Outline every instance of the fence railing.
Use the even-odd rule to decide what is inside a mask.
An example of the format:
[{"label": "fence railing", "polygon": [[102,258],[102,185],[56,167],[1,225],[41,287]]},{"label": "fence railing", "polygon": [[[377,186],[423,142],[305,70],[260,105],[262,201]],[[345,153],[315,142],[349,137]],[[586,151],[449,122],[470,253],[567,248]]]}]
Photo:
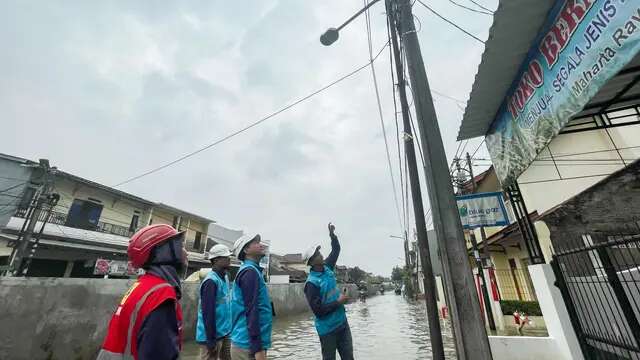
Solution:
[{"label": "fence railing", "polygon": [[[111,234],[126,237],[130,237],[133,233],[128,227],[114,224],[107,222],[99,221],[96,227],[92,229],[84,229],[88,230]],[[52,211],[48,221],[49,224],[53,224],[66,226],[76,228],[79,228],[75,226],[71,226],[67,224],[67,215],[68,214],[56,211]],[[44,221],[47,215],[47,211],[41,211],[37,221]],[[25,218],[26,214],[26,210],[16,212],[15,216],[19,218]]]},{"label": "fence railing", "polygon": [[494,269],[501,300],[535,301],[537,301],[537,298],[529,272],[525,269]]},{"label": "fence railing", "polygon": [[554,242],[555,253],[552,262],[558,283],[585,355],[589,359],[640,359],[640,223],[631,223],[624,226],[617,232],[605,232],[568,236]]}]

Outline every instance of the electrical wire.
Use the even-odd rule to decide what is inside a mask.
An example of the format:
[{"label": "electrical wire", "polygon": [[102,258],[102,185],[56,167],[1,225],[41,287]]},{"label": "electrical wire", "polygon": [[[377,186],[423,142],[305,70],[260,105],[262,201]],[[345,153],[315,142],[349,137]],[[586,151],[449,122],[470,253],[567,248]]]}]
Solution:
[{"label": "electrical wire", "polygon": [[538,180],[534,181],[524,182],[518,182],[518,184],[523,185],[531,184],[544,183],[560,181],[571,180],[589,178],[605,176],[608,176],[612,174],[610,173],[605,173],[607,174],[602,174],[586,175],[582,176],[568,177],[553,179]]},{"label": "electrical wire", "polygon": [[[394,70],[394,65],[393,52],[391,47],[389,47],[390,70],[390,74],[392,82],[392,93],[394,112],[394,117],[396,132],[396,137],[398,160],[400,183],[402,205],[403,225],[403,230],[406,229],[408,220],[406,210],[406,201],[408,201],[404,192],[404,183],[405,179],[403,175],[402,155],[402,149],[400,139],[401,138],[398,117],[398,108],[396,96],[396,86]],[[387,33],[389,40],[391,37],[390,24],[387,16]]]},{"label": "electrical wire", "polygon": [[473,12],[486,15],[493,16],[493,12],[489,12],[484,10],[479,10],[468,7],[453,0],[449,0],[449,2],[459,7],[467,10]]},{"label": "electrical wire", "polygon": [[1,194],[10,190],[12,190],[28,183],[28,181],[25,181],[20,183],[9,187],[2,190],[0,190],[0,194]]},{"label": "electrical wire", "polygon": [[[392,185],[393,195],[400,227],[402,228],[402,217],[400,211],[395,178],[393,174],[393,170],[387,136],[381,102],[374,61],[373,56],[372,33],[371,35],[370,15],[368,7],[365,14],[366,30],[367,34],[369,57],[369,64],[371,68],[373,84],[374,86],[379,117],[384,141],[389,173]],[[365,7],[368,6],[368,0],[364,0]]]},{"label": "electrical wire", "polygon": [[473,152],[471,156],[472,159],[476,154],[482,145],[485,143],[486,139],[487,138],[483,138],[483,140],[476,148]]},{"label": "electrical wire", "polygon": [[444,21],[448,23],[467,35],[472,38],[481,43],[485,44],[485,41],[482,40],[468,31],[464,29],[452,21],[443,16],[430,7],[421,0],[417,0],[418,2],[431,12],[437,16]]},{"label": "electrical wire", "polygon": [[492,13],[495,13],[495,10],[488,9],[488,8],[477,2],[473,0],[469,0],[469,1],[477,6],[482,9]]},{"label": "electrical wire", "polygon": [[431,92],[437,95],[442,97],[453,101],[460,104],[466,105],[467,102],[456,98],[441,92],[437,90],[431,89],[430,90]]},{"label": "electrical wire", "polygon": [[[183,161],[228,140],[288,110],[322,92],[347,79],[358,73],[366,68],[370,65],[370,61],[345,75],[339,78],[311,93],[254,122],[249,125],[227,135],[222,138],[169,162],[140,174],[120,182],[112,186],[115,188],[121,186],[157,172]],[[375,61],[389,43],[387,42],[372,60]]]}]

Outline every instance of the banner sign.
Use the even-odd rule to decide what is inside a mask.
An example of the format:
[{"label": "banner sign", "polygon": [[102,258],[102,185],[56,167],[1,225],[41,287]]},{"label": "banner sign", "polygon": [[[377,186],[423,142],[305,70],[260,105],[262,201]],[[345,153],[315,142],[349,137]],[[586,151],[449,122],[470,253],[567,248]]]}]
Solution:
[{"label": "banner sign", "polygon": [[554,6],[541,32],[536,39],[498,112],[486,137],[486,142],[499,179],[503,186],[511,185],[528,167],[542,149],[547,146],[573,116],[580,112],[588,102],[610,78],[614,76],[640,52],[640,2],[635,0],[559,0]]},{"label": "banner sign", "polygon": [[94,268],[94,275],[116,275],[120,276],[131,275],[138,275],[140,271],[132,266],[131,262],[127,261],[112,260],[99,258],[96,261]]},{"label": "banner sign", "polygon": [[457,204],[463,228],[468,229],[472,229],[477,227],[490,226],[505,226],[509,225],[509,221],[505,206],[500,192],[492,192],[490,193],[480,193],[468,195],[457,196]]}]

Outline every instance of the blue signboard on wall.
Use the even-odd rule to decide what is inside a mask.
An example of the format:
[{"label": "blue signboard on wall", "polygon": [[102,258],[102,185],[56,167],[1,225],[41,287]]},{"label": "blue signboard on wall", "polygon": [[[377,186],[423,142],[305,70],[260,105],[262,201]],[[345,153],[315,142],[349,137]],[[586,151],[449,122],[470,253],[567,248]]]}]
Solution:
[{"label": "blue signboard on wall", "polygon": [[573,115],[577,114],[609,79],[615,75],[640,52],[640,0],[565,0],[557,1],[540,33],[534,42],[486,137],[487,145],[499,179],[503,186],[511,185],[528,167],[538,154],[562,129]]},{"label": "blue signboard on wall", "polygon": [[491,192],[487,193],[479,193],[467,195],[457,196],[457,204],[463,228],[467,229],[471,229],[479,227],[505,226],[509,225],[509,221],[506,209],[502,197],[502,193],[498,192]]}]

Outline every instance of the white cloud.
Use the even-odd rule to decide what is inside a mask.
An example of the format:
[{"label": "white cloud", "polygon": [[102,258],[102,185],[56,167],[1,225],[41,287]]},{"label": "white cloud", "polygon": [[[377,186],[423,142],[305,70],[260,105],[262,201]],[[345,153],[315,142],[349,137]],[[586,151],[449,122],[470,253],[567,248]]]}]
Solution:
[{"label": "white cloud", "polygon": [[[335,26],[359,9],[361,3],[336,0],[320,2],[285,0],[244,2],[204,1],[183,3],[131,2],[3,2],[0,6],[0,45],[4,50],[0,62],[0,116],[5,134],[1,151],[30,158],[46,157],[59,167],[109,186],[220,138],[309,93],[364,64],[368,57],[363,17],[345,28],[339,41],[329,48],[319,44],[318,37],[327,27]],[[326,223],[334,220],[342,236],[343,248],[340,262],[387,274],[403,254],[401,244],[387,236],[400,233],[394,205],[370,73],[367,69],[304,103],[223,144],[171,168],[124,186],[126,191],[197,212],[232,227],[256,229],[272,240],[274,252],[299,252],[315,241],[327,246]],[[435,89],[464,100],[468,95],[483,47],[417,7],[415,11],[423,26],[419,35],[431,84]],[[449,155],[455,151],[455,137],[462,113],[451,100],[435,97],[441,128]],[[386,50],[376,62],[388,134],[395,134],[388,55]],[[438,9],[459,21],[464,26],[485,38],[491,19],[442,6]],[[383,6],[376,5],[372,12],[375,51],[387,40]],[[390,139],[393,160],[397,158],[394,139]]]}]

